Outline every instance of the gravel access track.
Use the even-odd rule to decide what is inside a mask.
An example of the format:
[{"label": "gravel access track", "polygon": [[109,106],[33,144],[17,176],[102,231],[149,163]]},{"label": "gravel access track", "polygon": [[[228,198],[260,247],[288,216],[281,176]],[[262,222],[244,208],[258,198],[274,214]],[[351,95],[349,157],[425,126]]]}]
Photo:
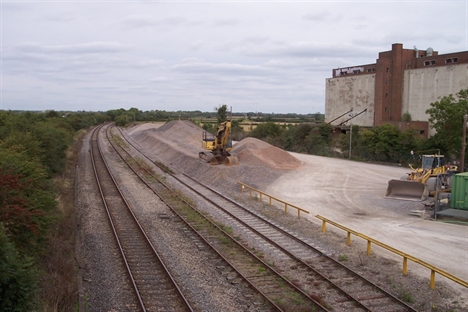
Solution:
[{"label": "gravel access track", "polygon": [[[316,299],[322,304],[336,311],[416,311],[406,304],[335,260],[325,255],[313,246],[313,242],[304,238],[300,238],[286,229],[273,223],[208,187],[183,174],[171,174],[173,183],[183,184],[182,192],[192,198],[196,198],[203,213],[211,216],[218,222],[233,229],[234,233],[241,238],[242,244],[263,253],[266,261],[274,264],[275,269],[280,271],[291,279],[305,292]],[[131,141],[127,141],[133,148],[138,149]],[[153,162],[153,160],[142,154],[149,161]],[[166,169],[167,174],[171,173]],[[165,171],[165,167],[160,167]]]},{"label": "gravel access track", "polygon": [[98,137],[101,128],[94,130],[91,149],[91,156],[96,178],[106,211],[124,262],[127,268],[129,277],[135,289],[136,299],[135,305],[129,309],[148,311],[193,311],[173,279],[136,218],[109,170],[101,150]]}]

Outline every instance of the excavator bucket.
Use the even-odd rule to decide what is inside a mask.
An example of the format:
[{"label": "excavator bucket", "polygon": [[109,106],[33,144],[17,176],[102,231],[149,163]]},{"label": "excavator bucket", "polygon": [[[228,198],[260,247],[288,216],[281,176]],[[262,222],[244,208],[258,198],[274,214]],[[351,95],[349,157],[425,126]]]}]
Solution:
[{"label": "excavator bucket", "polygon": [[210,162],[213,156],[210,152],[209,156],[207,153],[203,152],[199,152],[199,158],[205,160],[206,162]]},{"label": "excavator bucket", "polygon": [[224,157],[220,155],[213,155],[213,157],[209,160],[211,161],[209,161],[211,165],[219,165],[224,163],[225,161],[225,157]]},{"label": "excavator bucket", "polygon": [[426,185],[420,182],[413,181],[397,180],[391,180],[388,182],[388,186],[385,198],[389,198],[405,200],[420,201],[427,200],[429,193]]},{"label": "excavator bucket", "polygon": [[239,161],[237,157],[235,156],[227,156],[226,160],[225,165],[238,165],[239,163]]}]

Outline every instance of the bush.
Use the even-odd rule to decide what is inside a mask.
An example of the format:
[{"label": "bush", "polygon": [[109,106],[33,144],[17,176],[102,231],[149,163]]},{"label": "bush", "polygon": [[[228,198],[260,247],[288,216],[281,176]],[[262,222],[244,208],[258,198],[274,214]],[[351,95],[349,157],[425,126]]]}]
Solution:
[{"label": "bush", "polygon": [[26,257],[22,257],[15,248],[13,244],[9,241],[2,223],[0,223],[0,307],[0,311],[28,311],[33,309],[32,303],[35,295],[38,275],[34,267],[32,258]]}]

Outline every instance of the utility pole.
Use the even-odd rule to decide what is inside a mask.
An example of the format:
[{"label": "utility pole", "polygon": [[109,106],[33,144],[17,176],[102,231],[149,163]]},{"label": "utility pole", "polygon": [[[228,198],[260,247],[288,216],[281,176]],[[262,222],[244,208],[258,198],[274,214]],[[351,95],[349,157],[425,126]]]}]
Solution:
[{"label": "utility pole", "polygon": [[359,114],[357,113],[351,113],[347,115],[350,117],[350,135],[349,152],[349,159],[351,159],[352,153],[352,135],[353,127],[353,123],[351,119],[352,119]]},{"label": "utility pole", "polygon": [[464,172],[465,160],[466,141],[466,125],[468,120],[468,116],[466,113],[463,118],[463,126],[462,145],[461,157],[460,168],[461,166],[460,171],[462,173]]},{"label": "utility pole", "polygon": [[352,131],[353,125],[351,121],[350,128],[350,137],[349,152],[349,159],[351,159],[352,147],[352,133],[353,129]]}]

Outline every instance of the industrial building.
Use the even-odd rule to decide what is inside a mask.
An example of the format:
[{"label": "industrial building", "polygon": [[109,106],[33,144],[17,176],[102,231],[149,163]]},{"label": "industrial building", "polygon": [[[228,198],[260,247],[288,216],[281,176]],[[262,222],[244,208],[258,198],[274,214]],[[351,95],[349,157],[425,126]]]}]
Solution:
[{"label": "industrial building", "polygon": [[429,117],[425,112],[429,108],[431,103],[438,101],[441,97],[458,93],[461,89],[468,89],[468,51],[459,52],[440,55],[430,47],[426,50],[410,49],[404,49],[402,44],[394,43],[390,51],[380,52],[375,64],[359,65],[350,67],[333,69],[333,77],[326,80],[325,121],[344,129],[352,124],[369,127],[385,124],[394,124],[402,130],[410,128],[418,129],[419,134],[428,137],[436,132],[430,128],[428,121]]}]

